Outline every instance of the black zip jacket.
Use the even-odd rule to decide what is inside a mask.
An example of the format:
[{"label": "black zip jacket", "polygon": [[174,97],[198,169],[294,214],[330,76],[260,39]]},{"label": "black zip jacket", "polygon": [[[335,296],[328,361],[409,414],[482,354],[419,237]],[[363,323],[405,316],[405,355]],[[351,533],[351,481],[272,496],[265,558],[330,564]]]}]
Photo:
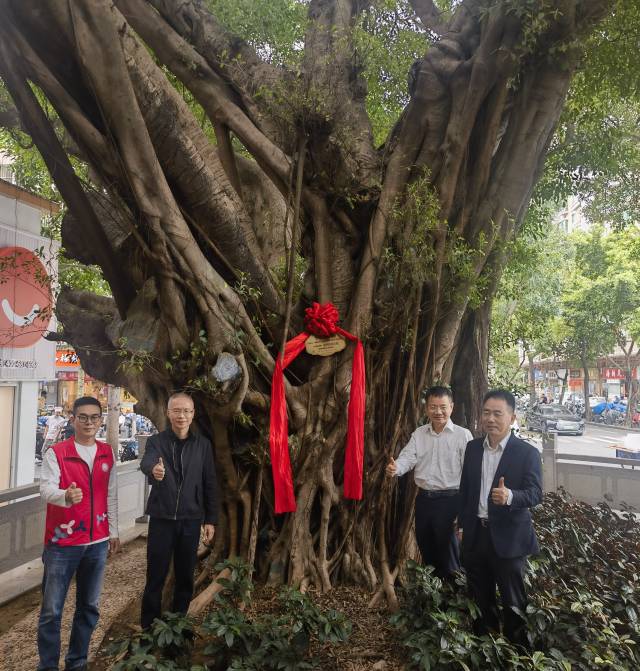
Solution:
[{"label": "black zip jacket", "polygon": [[[200,519],[205,524],[216,524],[218,508],[218,489],[211,443],[202,436],[190,432],[182,451],[182,482],[180,483],[177,470],[180,466],[176,446],[177,437],[170,428],[152,436],[147,440],[145,452],[140,465],[141,471],[147,476],[152,487],[148,499],[146,511],[149,516],[164,519]],[[165,468],[165,478],[158,482],[152,475],[152,470],[159,462],[161,457]]]}]

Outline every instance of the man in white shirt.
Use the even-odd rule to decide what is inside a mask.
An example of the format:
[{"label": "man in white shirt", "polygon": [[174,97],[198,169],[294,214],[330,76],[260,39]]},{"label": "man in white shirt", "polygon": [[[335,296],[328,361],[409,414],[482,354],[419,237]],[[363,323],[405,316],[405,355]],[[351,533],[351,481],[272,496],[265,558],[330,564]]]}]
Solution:
[{"label": "man in white shirt", "polygon": [[46,424],[46,431],[42,451],[43,454],[46,450],[58,441],[61,430],[67,421],[62,413],[62,407],[54,407],[54,414],[48,417]]},{"label": "man in white shirt", "polygon": [[458,522],[463,538],[463,556],[470,595],[479,606],[481,617],[474,622],[475,633],[499,632],[500,628],[496,598],[496,586],[499,591],[503,607],[504,633],[512,642],[527,645],[526,626],[519,613],[526,611],[527,600],[524,577],[527,556],[539,552],[530,509],[542,501],[542,480],[540,454],[533,446],[512,435],[511,428],[515,418],[515,399],[508,390],[491,390],[485,396],[483,404],[482,425],[485,436],[471,441],[467,447],[460,487],[460,513]]},{"label": "man in white shirt", "polygon": [[436,575],[449,581],[460,568],[458,543],[455,531],[455,526],[459,505],[459,486],[466,445],[472,438],[470,431],[453,423],[450,418],[453,410],[453,399],[451,389],[441,386],[434,386],[426,392],[426,411],[429,423],[416,429],[396,460],[392,459],[385,469],[388,477],[400,476],[413,469],[415,482],[419,489],[415,504],[415,530],[417,542],[424,564],[434,566]]},{"label": "man in white shirt", "polygon": [[77,588],[76,605],[68,651],[65,660],[65,671],[86,670],[89,642],[99,617],[98,606],[107,554],[119,550],[118,525],[117,478],[113,452],[110,445],[94,440],[102,420],[102,409],[98,400],[92,397],[82,397],[75,401],[72,414],[75,436],[54,445],[44,454],[40,483],[41,496],[47,503],[45,546],[43,554],[44,572],[42,588],[42,603],[38,627],[39,671],[58,671],[60,651],[60,626],[63,607],[71,580],[75,574]]}]

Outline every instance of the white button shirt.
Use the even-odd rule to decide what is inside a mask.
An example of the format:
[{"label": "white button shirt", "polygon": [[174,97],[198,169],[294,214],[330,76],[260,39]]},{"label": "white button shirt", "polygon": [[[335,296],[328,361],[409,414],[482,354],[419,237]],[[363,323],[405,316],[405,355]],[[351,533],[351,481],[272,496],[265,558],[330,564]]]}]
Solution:
[{"label": "white button shirt", "polygon": [[459,488],[462,468],[467,442],[472,440],[472,434],[468,429],[458,426],[449,419],[442,432],[436,433],[430,424],[419,427],[415,430],[406,446],[402,450],[396,461],[396,476],[400,476],[414,468],[414,478],[416,485],[422,489],[433,491]]},{"label": "white button shirt", "polygon": [[46,423],[47,429],[45,437],[46,440],[54,440],[57,438],[61,428],[66,424],[67,420],[63,416],[53,415],[48,418]]},{"label": "white button shirt", "polygon": [[[506,437],[501,440],[496,448],[491,447],[487,436],[485,437],[483,445],[484,449],[482,463],[481,486],[478,510],[478,517],[488,519],[488,501],[497,469],[507,443],[511,435],[510,431]],[[511,505],[513,497],[513,492],[509,490],[507,505]]]},{"label": "white button shirt", "polygon": [[[46,503],[66,507],[70,507],[65,498],[65,490],[60,488],[60,468],[54,450],[50,448],[44,452],[40,480],[40,491],[41,497]],[[119,534],[118,530],[117,461],[110,472],[107,497],[107,515],[109,526],[110,538],[118,538]],[[88,466],[91,472],[97,450],[97,444],[86,446],[75,442],[75,446],[79,456]],[[108,539],[103,539],[86,544],[88,545],[103,542]],[[83,492],[83,496],[88,496],[89,492]]]}]

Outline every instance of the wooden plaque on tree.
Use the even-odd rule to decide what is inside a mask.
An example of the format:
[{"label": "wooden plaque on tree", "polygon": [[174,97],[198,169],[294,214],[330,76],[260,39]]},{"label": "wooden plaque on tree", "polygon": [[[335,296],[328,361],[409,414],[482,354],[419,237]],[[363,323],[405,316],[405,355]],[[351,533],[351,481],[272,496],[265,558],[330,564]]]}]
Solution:
[{"label": "wooden plaque on tree", "polygon": [[313,335],[309,336],[305,343],[305,349],[307,353],[320,356],[330,356],[343,350],[346,346],[346,340],[341,336],[337,334],[326,338],[319,338]]}]

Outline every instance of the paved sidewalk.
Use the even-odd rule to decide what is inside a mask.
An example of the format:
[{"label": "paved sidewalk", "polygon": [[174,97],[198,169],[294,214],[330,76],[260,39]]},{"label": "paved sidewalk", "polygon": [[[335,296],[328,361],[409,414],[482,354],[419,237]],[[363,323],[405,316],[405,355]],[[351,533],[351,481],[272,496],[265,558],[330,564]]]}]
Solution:
[{"label": "paved sidewalk", "polygon": [[[146,570],[146,543],[141,539],[127,544],[122,552],[110,558],[107,562],[100,604],[100,619],[91,640],[89,655],[90,660],[94,657],[106,633],[114,622],[134,600],[138,600],[143,590]],[[30,671],[38,666],[37,637],[39,606],[39,600],[25,610],[0,637],[0,671]],[[67,649],[75,603],[75,581],[72,581],[63,612],[61,628],[61,669],[64,663],[64,656]],[[122,534],[122,540],[132,540],[133,532]],[[13,604],[5,604],[0,610],[0,617],[3,609],[10,610]],[[130,624],[137,624],[137,616]],[[36,569],[31,569],[30,573],[35,574]]]},{"label": "paved sidewalk", "polygon": [[[1,606],[34,588],[40,585],[42,581],[43,571],[43,567],[42,560],[39,558],[28,563],[15,568],[0,575],[0,606]],[[140,524],[136,523],[133,527],[129,527],[121,532],[121,543],[125,544],[146,533],[147,528],[147,524]]]}]

